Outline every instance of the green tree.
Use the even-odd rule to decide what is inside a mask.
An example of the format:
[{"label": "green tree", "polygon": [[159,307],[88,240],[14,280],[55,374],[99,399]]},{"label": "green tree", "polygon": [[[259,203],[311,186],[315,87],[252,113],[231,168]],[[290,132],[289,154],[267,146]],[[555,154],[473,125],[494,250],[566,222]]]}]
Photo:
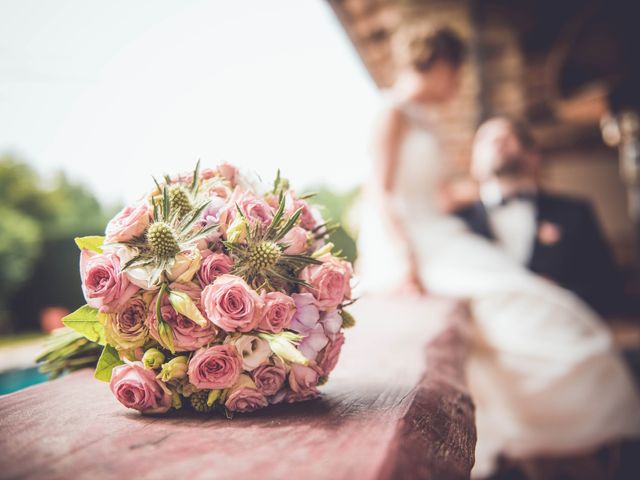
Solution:
[{"label": "green tree", "polygon": [[31,167],[11,154],[0,155],[0,205],[11,208],[18,212],[31,218],[39,223],[47,222],[53,212],[53,206],[49,204],[46,192],[41,186],[39,177]]},{"label": "green tree", "polygon": [[7,302],[10,296],[16,292],[29,277],[32,271],[35,261],[40,253],[42,241],[40,227],[34,219],[18,211],[4,206],[0,205],[0,331],[7,325],[9,318],[7,310]]},{"label": "green tree", "polygon": [[23,160],[11,154],[0,154],[0,331],[21,329],[35,327],[40,308],[51,304],[74,307],[78,301],[76,287],[79,283],[77,270],[61,263],[72,256],[77,259],[77,251],[72,240],[74,236],[101,232],[108,218],[107,213],[92,193],[82,185],[72,182],[61,172],[45,179],[41,176]]}]

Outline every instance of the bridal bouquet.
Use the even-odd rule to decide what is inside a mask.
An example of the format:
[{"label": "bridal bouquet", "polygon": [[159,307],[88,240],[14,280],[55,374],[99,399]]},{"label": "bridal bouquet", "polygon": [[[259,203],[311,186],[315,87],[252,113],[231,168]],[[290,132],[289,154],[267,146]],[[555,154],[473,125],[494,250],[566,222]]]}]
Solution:
[{"label": "bridal bouquet", "polygon": [[81,250],[80,266],[83,291],[87,304],[65,318],[64,324],[90,340],[104,346],[96,368],[95,378],[109,382],[113,395],[126,407],[149,413],[163,413],[187,404],[198,411],[247,412],[275,403],[300,401],[314,398],[336,364],[344,339],[342,331],[355,322],[345,309],[350,303],[352,266],[332,251],[333,245],[326,240],[331,228],[308,203],[293,192],[279,174],[270,188],[225,163],[216,168],[163,178],[138,202],[123,209],[107,224],[105,236],[82,237],[75,240]]}]

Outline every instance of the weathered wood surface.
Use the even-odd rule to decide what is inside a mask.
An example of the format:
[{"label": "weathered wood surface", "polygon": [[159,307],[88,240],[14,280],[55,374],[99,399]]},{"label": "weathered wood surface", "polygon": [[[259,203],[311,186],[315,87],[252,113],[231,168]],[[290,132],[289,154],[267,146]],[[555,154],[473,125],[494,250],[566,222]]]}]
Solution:
[{"label": "weathered wood surface", "polygon": [[467,346],[460,325],[465,322],[464,310],[445,300],[386,301],[381,299],[363,299],[352,308],[359,324],[348,332],[342,358],[320,399],[295,405],[278,405],[230,420],[181,411],[164,417],[143,416],[118,404],[104,383],[94,380],[90,371],[79,372],[58,380],[0,397],[0,477],[37,479],[104,478],[150,478],[154,479],[203,478],[281,479],[286,478],[322,479],[466,479],[472,466],[475,441],[473,407],[464,383],[463,364]]}]

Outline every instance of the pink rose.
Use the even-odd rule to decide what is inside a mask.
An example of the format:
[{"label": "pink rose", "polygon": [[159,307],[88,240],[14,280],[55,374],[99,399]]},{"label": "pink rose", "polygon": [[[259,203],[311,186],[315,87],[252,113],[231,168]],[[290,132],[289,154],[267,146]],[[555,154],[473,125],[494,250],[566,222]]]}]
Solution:
[{"label": "pink rose", "polygon": [[200,179],[203,180],[208,180],[218,175],[218,171],[211,168],[205,168],[200,171]]},{"label": "pink rose", "polygon": [[262,318],[258,326],[258,329],[274,333],[278,333],[289,326],[296,311],[296,306],[292,298],[280,292],[270,292],[262,295],[265,306],[264,306]]},{"label": "pink rose", "polygon": [[230,387],[236,382],[242,370],[242,359],[234,346],[228,345],[217,345],[207,348],[203,348],[197,351],[190,361],[188,368],[188,376],[191,384],[200,389],[221,389]]},{"label": "pink rose", "polygon": [[110,389],[116,399],[126,407],[138,410],[144,413],[166,413],[171,407],[171,392],[164,384],[156,379],[154,371],[145,369],[141,362],[133,362],[113,368],[110,383]]},{"label": "pink rose", "polygon": [[218,165],[217,170],[219,175],[229,182],[232,187],[234,187],[236,183],[238,172],[237,168],[232,165],[225,163]]},{"label": "pink rose", "polygon": [[120,260],[118,256],[110,253],[100,254],[86,250],[82,250],[80,260],[80,271],[83,292],[88,305],[106,312],[114,311],[126,303],[139,289],[136,285],[131,284],[128,278],[120,269]]},{"label": "pink rose", "polygon": [[287,246],[283,253],[293,255],[298,255],[303,253],[307,250],[308,246],[308,234],[306,230],[299,226],[295,226],[283,237],[282,242]]},{"label": "pink rose", "polygon": [[303,334],[312,329],[313,329],[318,322],[320,317],[320,313],[317,306],[317,303],[313,295],[309,293],[294,294],[292,295],[296,308],[292,321],[290,325],[290,329]]},{"label": "pink rose", "polygon": [[298,348],[307,359],[314,361],[321,350],[326,346],[329,341],[321,324],[318,323],[313,329],[307,331],[304,335],[305,335],[301,342],[299,343]]},{"label": "pink rose", "polygon": [[282,400],[285,403],[293,403],[312,400],[318,397],[320,393],[316,387],[313,387],[308,389],[297,392],[290,390],[286,390],[284,396]]},{"label": "pink rose", "polygon": [[228,211],[227,203],[224,198],[222,198],[219,196],[214,196],[209,199],[209,203],[205,208],[202,214],[201,221],[200,220],[202,226],[210,226],[216,224],[218,224],[222,222],[221,214]]},{"label": "pink rose", "polygon": [[268,402],[264,395],[256,387],[256,385],[249,376],[244,374],[239,377],[237,382],[233,385],[225,401],[225,405],[230,411],[239,412],[251,412],[268,405]]},{"label": "pink rose", "polygon": [[275,357],[274,364],[263,364],[252,371],[252,376],[258,390],[266,396],[270,396],[275,394],[280,389],[284,383],[286,378],[286,371],[283,362],[276,358]]},{"label": "pink rose", "polygon": [[319,265],[310,265],[304,268],[301,274],[301,279],[305,281],[313,287],[310,289],[305,289],[313,294],[317,301],[318,305],[321,310],[330,310],[336,308],[344,300],[350,298],[351,294],[350,282],[352,273],[351,266],[348,262],[339,259],[328,254],[319,258],[323,263]]},{"label": "pink rose", "polygon": [[271,192],[268,192],[264,197],[264,198],[268,205],[269,205],[275,210],[278,208],[279,204],[279,196],[277,196]]},{"label": "pink rose", "polygon": [[316,386],[319,378],[320,371],[317,366],[304,366],[296,364],[292,364],[289,376],[289,388],[283,388],[269,399],[270,403],[275,404],[283,402],[288,403],[311,400],[319,396],[319,392]]},{"label": "pink rose", "polygon": [[286,198],[286,211],[289,216],[299,209],[302,209],[299,219],[300,223],[300,226],[306,230],[313,230],[318,224],[312,209],[306,201],[296,198],[294,194],[289,193]]},{"label": "pink rose", "polygon": [[216,325],[228,332],[248,332],[256,328],[262,316],[263,302],[259,295],[247,285],[242,278],[230,274],[226,274],[217,278],[214,283],[205,287],[202,293],[202,303],[209,319]]},{"label": "pink rose", "polygon": [[193,172],[182,172],[171,176],[169,184],[170,185],[180,184],[186,187],[191,185],[193,178]]},{"label": "pink rose", "polygon": [[321,371],[317,366],[306,366],[294,363],[291,366],[288,379],[291,390],[297,393],[303,391],[311,389],[316,387]]},{"label": "pink rose", "polygon": [[107,316],[107,320],[104,326],[107,340],[109,343],[122,349],[132,349],[143,346],[147,339],[148,329],[145,323],[148,312],[148,305],[140,298],[133,298],[128,301],[119,312]]},{"label": "pink rose", "polygon": [[240,199],[239,206],[250,224],[259,223],[265,230],[269,226],[273,217],[273,208],[263,200],[256,197],[252,194],[246,194]]},{"label": "pink rose", "polygon": [[[202,327],[187,317],[177,312],[170,303],[168,295],[165,294],[161,301],[161,311],[163,319],[170,327],[173,333],[174,341],[174,346],[177,351],[193,351],[213,341],[218,332],[214,325],[209,323],[206,327]],[[196,284],[192,283],[173,283],[168,287],[172,290],[183,292],[187,294],[195,304],[198,310],[202,311],[200,303],[200,290]],[[158,341],[160,341],[160,336],[158,332],[158,324],[155,311],[156,297],[151,303],[152,307],[147,320],[147,323],[151,336]]]},{"label": "pink rose", "polygon": [[116,216],[111,219],[107,225],[105,233],[106,237],[105,239],[106,243],[128,241],[135,237],[142,236],[149,224],[150,218],[150,208],[144,200],[135,205],[124,207]]},{"label": "pink rose", "polygon": [[295,392],[290,389],[285,387],[280,390],[274,395],[269,397],[269,404],[288,403],[294,403],[304,401],[312,400],[318,397],[320,393],[317,388],[314,387],[306,390],[303,390],[299,392]]},{"label": "pink rose", "polygon": [[222,275],[230,272],[233,265],[233,262],[230,257],[222,253],[214,253],[205,257],[197,274],[199,281],[203,287],[212,283],[213,283],[216,278]]},{"label": "pink rose", "polygon": [[221,181],[212,181],[204,185],[206,192],[210,198],[210,201],[215,202],[219,204],[222,199],[226,205],[226,200],[231,196],[232,192],[230,188]]},{"label": "pink rose", "polygon": [[328,376],[335,367],[338,361],[341,350],[345,340],[344,334],[339,333],[335,337],[335,339],[330,342],[322,353],[317,364],[324,374],[322,375]]},{"label": "pink rose", "polygon": [[299,202],[296,208],[302,207],[302,210],[300,218],[300,225],[307,230],[312,230],[317,227],[318,223],[313,213],[313,211],[306,202],[300,201]]},{"label": "pink rose", "polygon": [[312,400],[318,397],[320,393],[316,387],[298,392],[292,392],[294,391],[289,392],[285,398],[285,403],[293,403]]}]

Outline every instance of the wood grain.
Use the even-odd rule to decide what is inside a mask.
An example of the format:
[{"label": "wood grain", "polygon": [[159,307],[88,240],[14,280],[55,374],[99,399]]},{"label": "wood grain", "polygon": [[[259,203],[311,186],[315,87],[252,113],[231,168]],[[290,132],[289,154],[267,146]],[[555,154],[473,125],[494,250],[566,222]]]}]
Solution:
[{"label": "wood grain", "polygon": [[460,325],[465,322],[465,312],[447,300],[413,300],[392,302],[384,299],[363,299],[352,308],[359,324],[348,332],[342,358],[320,399],[293,405],[278,405],[230,420],[182,411],[165,416],[143,416],[118,404],[104,383],[93,380],[91,372],[81,371],[58,380],[0,397],[0,478],[57,479],[80,478],[138,478],[171,479],[179,478],[306,479],[455,479],[468,478],[472,466],[475,438],[473,407],[464,383],[463,365],[467,347]]}]

